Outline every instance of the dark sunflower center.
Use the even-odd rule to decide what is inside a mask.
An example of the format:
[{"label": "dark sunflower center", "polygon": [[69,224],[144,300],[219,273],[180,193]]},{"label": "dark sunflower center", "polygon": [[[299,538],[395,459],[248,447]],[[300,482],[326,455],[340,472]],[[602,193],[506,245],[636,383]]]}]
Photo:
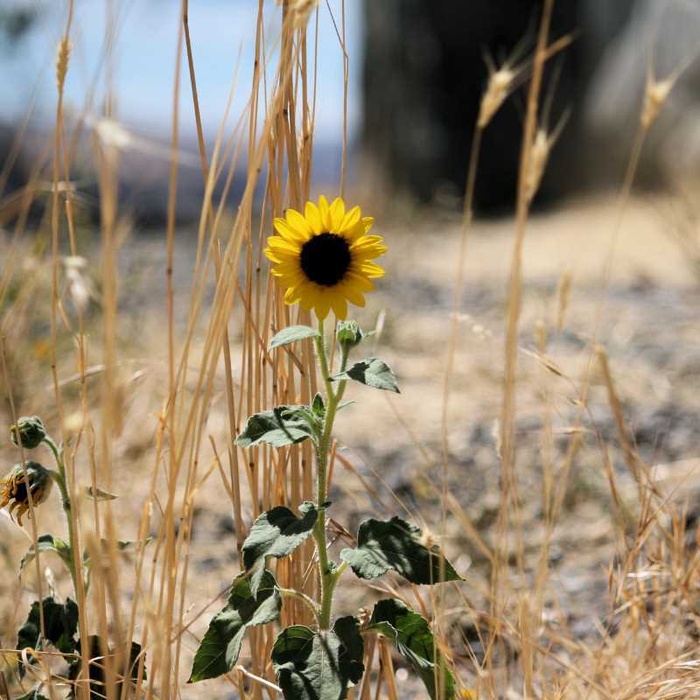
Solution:
[{"label": "dark sunflower center", "polygon": [[351,255],[349,245],[345,238],[333,233],[322,233],[313,237],[302,247],[300,257],[300,265],[307,279],[323,286],[331,287],[343,280],[351,264]]}]

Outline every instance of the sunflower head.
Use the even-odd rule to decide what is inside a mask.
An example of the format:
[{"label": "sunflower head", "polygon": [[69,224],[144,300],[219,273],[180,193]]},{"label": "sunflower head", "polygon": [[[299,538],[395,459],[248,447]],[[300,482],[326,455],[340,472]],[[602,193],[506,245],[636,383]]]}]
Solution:
[{"label": "sunflower head", "polygon": [[37,506],[47,499],[53,482],[49,470],[37,462],[29,461],[24,465],[18,463],[13,467],[9,474],[0,481],[0,509],[9,505],[9,512],[12,517],[15,508],[18,525],[22,526],[22,517],[30,508],[30,493],[33,506]]},{"label": "sunflower head", "polygon": [[307,202],[303,213],[292,209],[287,210],[284,218],[276,218],[273,223],[277,234],[269,237],[265,254],[272,263],[271,273],[285,291],[284,300],[289,305],[297,303],[306,311],[314,310],[319,319],[324,319],[332,308],[337,319],[346,319],[348,302],[358,306],[365,306],[364,295],[374,289],[372,279],[381,277],[385,271],[372,260],[387,252],[381,236],[368,234],[373,222],[372,217],[362,217],[360,208],[356,206],[347,211],[342,198],[337,198],[330,205],[322,195],[317,203]]}]

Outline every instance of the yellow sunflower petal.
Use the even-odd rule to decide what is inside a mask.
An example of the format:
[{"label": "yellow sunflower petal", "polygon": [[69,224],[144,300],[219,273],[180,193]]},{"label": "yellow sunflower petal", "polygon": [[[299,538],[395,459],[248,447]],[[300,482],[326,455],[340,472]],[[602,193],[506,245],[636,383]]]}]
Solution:
[{"label": "yellow sunflower petal", "polygon": [[282,236],[273,236],[268,239],[268,247],[273,250],[280,252],[288,251],[295,255],[299,254],[301,247],[297,241],[290,240]]},{"label": "yellow sunflower petal", "polygon": [[313,233],[318,234],[323,232],[323,225],[319,208],[314,203],[310,201],[306,203],[304,213],[305,217],[313,232]]},{"label": "yellow sunflower petal", "polygon": [[347,316],[348,309],[347,304],[346,298],[342,296],[335,296],[331,301],[332,306],[334,313],[339,320],[344,320]]},{"label": "yellow sunflower petal", "polygon": [[324,232],[325,231],[329,231],[332,227],[332,221],[329,206],[327,200],[322,194],[319,198],[319,209]]},{"label": "yellow sunflower petal", "polygon": [[348,228],[343,230],[344,237],[352,243],[356,242],[359,239],[365,234],[365,228],[363,223],[360,219],[352,226]]},{"label": "yellow sunflower petal", "polygon": [[273,223],[276,231],[284,238],[293,241],[301,242],[308,239],[308,235],[301,231],[299,231],[289,224],[287,220],[280,218],[275,218]]},{"label": "yellow sunflower petal", "polygon": [[309,239],[313,232],[309,223],[303,215],[294,209],[288,209],[286,212],[286,218],[290,227],[296,234],[298,239],[305,241]]},{"label": "yellow sunflower petal", "polygon": [[270,248],[266,248],[264,251],[265,256],[273,263],[277,263],[281,262],[275,254]]},{"label": "yellow sunflower petal", "polygon": [[301,293],[299,287],[291,286],[286,290],[284,297],[285,304],[292,305],[299,301],[301,297]]},{"label": "yellow sunflower petal", "polygon": [[339,231],[344,231],[353,227],[357,224],[361,217],[361,210],[359,206],[355,206],[345,214],[340,224]]},{"label": "yellow sunflower petal", "polygon": [[331,219],[331,226],[330,230],[334,232],[341,232],[342,230],[341,226],[344,218],[345,218],[345,206],[342,198],[338,197],[332,202],[329,208],[329,211]]},{"label": "yellow sunflower petal", "polygon": [[362,220],[364,227],[364,229],[365,233],[370,230],[374,222],[374,217],[363,217]]},{"label": "yellow sunflower petal", "polygon": [[351,249],[353,256],[360,254],[361,255],[369,255],[372,257],[378,257],[386,253],[388,249],[386,245],[383,244],[381,236],[362,236],[354,241],[351,245]]},{"label": "yellow sunflower petal", "polygon": [[294,263],[296,259],[295,254],[283,249],[267,248],[265,252],[266,257],[274,263],[277,264],[283,264],[288,265]]},{"label": "yellow sunflower petal", "polygon": [[343,289],[343,293],[347,300],[352,304],[356,306],[363,307],[365,306],[365,299],[363,293],[353,284],[350,283],[345,285]]},{"label": "yellow sunflower petal", "polygon": [[374,278],[383,276],[385,273],[384,269],[378,265],[372,262],[363,262],[361,265],[361,270],[367,277]]},{"label": "yellow sunflower petal", "polygon": [[384,247],[384,240],[382,236],[378,235],[364,235],[354,243],[352,247],[359,246],[363,246],[378,244]]},{"label": "yellow sunflower petal", "polygon": [[329,295],[325,294],[318,294],[315,304],[314,303],[316,314],[321,320],[326,318],[330,310],[332,300]]},{"label": "yellow sunflower petal", "polygon": [[366,276],[359,272],[353,270],[346,275],[346,279],[348,283],[352,283],[353,287],[364,293],[369,292],[374,290],[374,285]]}]

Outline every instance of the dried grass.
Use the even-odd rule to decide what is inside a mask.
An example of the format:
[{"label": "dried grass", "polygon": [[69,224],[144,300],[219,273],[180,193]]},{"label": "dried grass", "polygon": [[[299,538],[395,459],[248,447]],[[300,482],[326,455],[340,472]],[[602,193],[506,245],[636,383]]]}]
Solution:
[{"label": "dried grass", "polygon": [[[56,130],[20,201],[0,199],[0,222],[14,227],[3,235],[5,266],[0,280],[2,387],[8,425],[20,413],[40,413],[65,442],[75,507],[74,536],[101,566],[95,568],[90,596],[78,590],[81,638],[93,632],[110,639],[118,654],[104,659],[108,685],[117,683],[122,654],[134,638],[145,648],[133,697],[239,697],[257,700],[277,696],[269,656],[274,630],[252,632],[245,660],[232,674],[201,689],[184,686],[193,652],[232,571],[202,574],[192,568],[199,548],[196,517],[218,499],[227,504],[233,524],[230,540],[219,544],[237,557],[249,523],[263,510],[282,503],[293,508],[313,494],[310,448],[241,452],[230,442],[248,414],[279,404],[308,402],[318,388],[310,345],[302,343],[297,352],[268,353],[268,341],[281,326],[308,321],[300,311],[284,306],[268,275],[260,251],[274,217],[290,206],[299,208],[310,195],[316,96],[312,66],[317,63],[313,2],[285,3],[274,81],[266,82],[265,63],[273,53],[263,30],[268,6],[259,4],[252,92],[239,127],[230,139],[223,125],[209,153],[197,95],[197,46],[191,43],[187,0],[183,1],[178,60],[186,59],[190,85],[174,85],[168,223],[160,245],[165,254],[165,268],[150,271],[166,279],[160,317],[149,320],[146,337],[132,338],[120,307],[125,293],[118,272],[122,246],[133,234],[118,198],[118,170],[124,144],[94,138],[92,154],[99,186],[100,244],[94,247],[78,216],[71,178],[80,136],[91,124],[66,125],[63,95],[73,37],[73,1],[69,4],[58,52]],[[683,506],[636,453],[605,350],[596,343],[603,312],[595,323],[584,373],[573,378],[548,353],[549,325],[539,327],[534,357],[541,369],[542,463],[535,482],[524,483],[516,433],[521,350],[522,254],[532,200],[553,142],[538,118],[544,65],[569,39],[548,44],[548,22],[554,0],[547,1],[532,59],[502,354],[505,362],[498,440],[501,462],[495,524],[476,524],[450,484],[454,451],[450,444],[451,390],[459,341],[459,310],[481,133],[523,72],[507,64],[491,72],[473,142],[443,386],[442,465],[425,476],[437,501],[436,513],[420,512],[422,522],[438,524],[437,536],[444,544],[456,521],[487,574],[429,596],[416,589],[399,591],[432,617],[441,648],[453,662],[465,698],[700,698],[700,558],[697,539]],[[569,611],[557,606],[558,575],[551,558],[574,482],[576,458],[593,435],[612,511],[608,541],[615,549],[606,572],[611,613],[598,623],[597,634],[582,637],[568,627]],[[177,224],[179,92],[189,89],[198,122],[199,163],[205,188],[186,310],[180,306]],[[0,589],[12,604],[2,608],[0,698],[18,697],[12,641],[28,600],[55,585],[64,593],[67,581],[52,582],[38,562],[18,583],[12,578],[25,543],[16,529],[4,529],[5,565]],[[407,697],[385,639],[368,641],[365,664],[373,669],[353,692],[357,699]],[[280,584],[316,597],[319,583],[309,573],[313,550],[309,544],[276,566]],[[620,201],[625,208],[642,140],[666,94],[665,84],[650,82],[638,139]],[[602,377],[618,438],[607,442],[598,432],[589,407],[592,381]],[[576,413],[563,454],[556,451],[554,411],[563,386],[575,397]],[[230,186],[235,172],[244,172],[246,187],[233,215],[213,199],[215,184]],[[570,275],[560,280],[554,331],[564,328],[572,287]],[[52,173],[45,218],[28,230],[31,201],[39,200],[47,171]],[[28,538],[36,543],[39,525],[60,530],[60,518],[45,507],[33,515]],[[46,653],[33,673],[48,693],[59,692],[50,676],[57,660]],[[298,600],[285,601],[282,624],[310,623],[308,610]],[[87,502],[78,483],[120,493],[120,501]],[[620,453],[635,486],[631,491],[612,464],[611,452]],[[117,543],[126,537],[141,542],[129,560],[119,553]],[[526,514],[530,500],[542,504],[535,530]],[[336,472],[354,470],[351,460],[338,451]],[[342,16],[337,19],[339,45],[348,71]],[[74,688],[78,698],[87,697],[84,677]],[[258,215],[254,193],[263,188],[263,207]],[[473,637],[460,632],[465,618],[473,625]],[[604,272],[603,296],[612,263]]]}]

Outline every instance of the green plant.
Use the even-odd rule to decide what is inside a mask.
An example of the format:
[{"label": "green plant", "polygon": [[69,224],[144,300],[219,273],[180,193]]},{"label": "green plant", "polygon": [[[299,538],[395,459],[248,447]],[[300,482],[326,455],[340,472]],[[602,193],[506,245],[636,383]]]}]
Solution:
[{"label": "green plant", "polygon": [[[66,674],[54,677],[60,682],[75,681],[82,675],[83,653],[79,631],[80,608],[76,600],[85,600],[90,584],[92,558],[87,550],[80,556],[75,532],[69,484],[67,478],[63,448],[48,433],[40,417],[35,416],[20,417],[10,428],[10,437],[13,443],[24,450],[34,450],[43,444],[49,448],[55,463],[55,468],[47,468],[38,462],[26,460],[15,465],[2,481],[0,491],[0,507],[7,506],[11,516],[16,516],[18,524],[22,526],[22,516],[47,501],[54,481],[59,489],[68,532],[67,539],[48,533],[39,536],[20,562],[20,572],[41,553],[52,552],[57,555],[69,571],[73,585],[75,600],[68,597],[62,602],[53,594],[33,602],[26,620],[18,631],[16,648],[22,663],[18,666],[20,678],[26,674],[26,665],[37,664],[40,652],[53,648],[62,654],[68,663]],[[135,680],[143,666],[141,646],[131,641],[128,660],[98,635],[89,635],[87,682],[90,699],[106,697],[106,657],[114,657],[118,688],[127,679]],[[86,496],[99,501],[116,497],[103,491],[86,488]],[[23,697],[41,700],[44,696],[39,693],[40,685]],[[121,542],[118,547],[123,548],[134,543]],[[72,690],[70,697],[76,697]]]},{"label": "green plant", "polygon": [[[347,300],[364,303],[361,292],[371,291],[370,276],[379,277],[384,271],[369,259],[386,252],[380,237],[365,235],[373,220],[363,219],[357,206],[346,214],[341,198],[329,205],[322,196],[318,206],[308,202],[304,215],[293,210],[274,222],[279,235],[268,239],[267,255],[275,265],[272,272],[288,290],[284,299],[289,305],[298,301],[307,309],[314,308],[318,317],[317,329],[301,324],[280,330],[270,342],[270,351],[312,338],[325,393],[317,393],[309,405],[284,405],[251,416],[235,442],[244,449],[264,444],[281,449],[310,439],[316,456],[316,500],[300,503],[297,514],[282,504],[261,514],[254,522],[242,547],[243,571],[233,582],[226,605],[212,620],[196,654],[189,682],[220,676],[235,668],[247,629],[278,620],[284,597],[300,600],[313,612],[315,627],[294,624],[279,632],[270,654],[283,697],[296,700],[327,700],[345,698],[349,687],[359,682],[364,673],[364,637],[381,634],[392,641],[423,681],[431,698],[453,698],[456,682],[437,646],[428,622],[396,597],[378,601],[370,615],[334,617],[334,592],[348,567],[359,579],[372,580],[392,571],[414,584],[434,584],[462,579],[437,546],[427,547],[418,528],[397,517],[386,520],[368,519],[359,526],[356,547],[342,549],[337,562],[330,558],[325,519],[329,508],[329,462],[334,422],[338,411],[349,404],[342,402],[349,379],[379,390],[399,392],[394,374],[384,361],[374,356],[350,363],[350,354],[368,337],[354,320],[346,321]],[[311,536],[314,542],[321,600],[315,600],[300,590],[280,588],[267,562],[290,555]],[[337,368],[328,350],[324,319],[331,307],[339,319],[335,331]]]}]

